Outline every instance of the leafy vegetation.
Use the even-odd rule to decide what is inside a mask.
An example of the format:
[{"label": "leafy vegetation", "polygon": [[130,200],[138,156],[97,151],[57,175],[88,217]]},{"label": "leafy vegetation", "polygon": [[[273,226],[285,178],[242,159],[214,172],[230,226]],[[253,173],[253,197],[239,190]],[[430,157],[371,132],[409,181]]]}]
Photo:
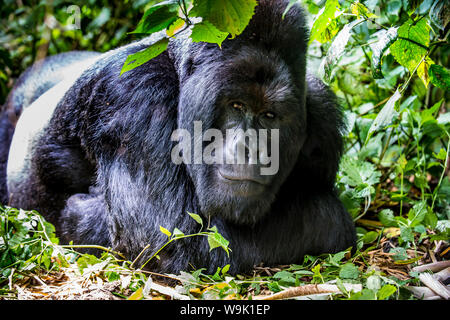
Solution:
[{"label": "leafy vegetation", "polygon": [[[327,82],[340,99],[346,116],[345,149],[336,184],[341,199],[357,224],[358,242],[355,254],[348,251],[315,257],[307,256],[297,264],[271,267],[257,266],[252,274],[232,276],[228,274],[228,266],[220,267],[214,275],[205,274],[203,270],[187,270],[179,275],[160,275],[141,270],[105,247],[101,257],[75,252],[73,246],[59,246],[52,226],[36,213],[5,207],[0,210],[0,297],[48,297],[44,284],[62,288],[74,277],[83,278],[84,284],[115,283],[111,297],[138,299],[146,298],[205,299],[254,299],[287,292],[291,288],[303,288],[303,294],[314,293],[308,284],[332,285],[334,289],[314,298],[353,299],[413,299],[412,293],[407,289],[422,284],[420,276],[413,266],[449,259],[450,204],[449,155],[450,150],[449,75],[449,4],[443,0],[403,1],[368,0],[364,1],[321,1],[305,0],[303,5],[310,14],[309,70]],[[220,45],[226,38],[238,36],[249,22],[257,2],[253,0],[227,1],[202,0],[182,1],[142,1],[113,3],[91,0],[88,5],[79,5],[81,24],[79,30],[68,27],[76,20],[65,1],[54,1],[52,8],[42,0],[38,6],[32,0],[21,8],[15,7],[15,2],[7,0],[0,10],[2,17],[0,36],[0,97],[3,102],[14,78],[44,52],[50,54],[76,49],[85,49],[105,51],[143,35],[158,33],[159,39],[147,49],[127,58],[121,73],[137,67],[165,50],[169,37],[176,37],[189,28],[193,41],[206,41]],[[162,225],[160,231],[168,236],[168,243],[190,236],[207,236],[212,250],[233,250],[214,226],[204,233],[185,235],[179,230],[167,230]],[[24,291],[23,287],[30,282],[41,289]],[[56,297],[70,297],[61,288]],[[54,19],[58,27],[51,28],[47,25]],[[170,279],[171,285],[161,285],[164,279]],[[199,215],[190,215],[200,223]]]}]

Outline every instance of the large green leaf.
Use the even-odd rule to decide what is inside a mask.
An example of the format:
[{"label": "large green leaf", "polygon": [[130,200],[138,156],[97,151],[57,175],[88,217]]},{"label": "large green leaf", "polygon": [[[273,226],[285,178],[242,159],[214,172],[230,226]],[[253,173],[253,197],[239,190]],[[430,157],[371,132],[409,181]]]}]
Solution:
[{"label": "large green leaf", "polygon": [[232,37],[241,34],[250,21],[254,13],[254,10],[257,5],[257,0],[194,0],[193,3],[193,7],[189,13],[190,16],[202,17],[204,21],[208,21],[220,31],[226,33],[230,33]]},{"label": "large green leaf", "polygon": [[217,43],[220,47],[222,43],[226,39],[229,33],[220,31],[213,25],[207,21],[203,21],[203,22],[195,24],[192,30],[191,39],[195,42],[202,42]]},{"label": "large green leaf", "polygon": [[120,72],[120,75],[137,67],[145,63],[154,58],[166,50],[169,42],[168,38],[164,38],[151,45],[147,48],[143,50],[128,56]]},{"label": "large green leaf", "polygon": [[310,39],[310,43],[315,40],[323,43],[327,42],[333,38],[337,33],[339,31],[337,23],[337,17],[341,16],[340,6],[338,0],[331,0],[326,2],[325,7],[321,9],[321,10],[315,20],[311,29]]},{"label": "large green leaf", "polygon": [[429,70],[430,80],[432,84],[444,90],[450,91],[450,70],[449,70],[442,66],[435,64],[434,64],[429,67]]},{"label": "large green leaf", "polygon": [[224,249],[228,256],[230,249],[228,248],[229,242],[229,241],[224,238],[218,231],[216,226],[212,226],[214,227],[209,228],[210,233],[209,233],[207,238],[210,249],[210,251],[216,248],[220,247]]},{"label": "large green leaf", "polygon": [[417,21],[409,19],[398,29],[398,39],[391,45],[390,50],[395,59],[403,66],[407,68],[411,73],[416,69],[423,58],[428,52],[427,48],[430,40],[429,31],[430,31],[426,19],[423,18]]},{"label": "large green leaf", "polygon": [[179,7],[178,2],[174,0],[165,1],[152,6],[145,13],[143,17],[140,21],[136,29],[131,33],[145,33],[150,34],[155,32],[160,31],[168,27],[178,19],[178,11]]},{"label": "large green leaf", "polygon": [[362,185],[374,185],[379,182],[381,174],[374,165],[368,162],[344,156],[340,164],[340,170],[342,174],[341,182],[349,185],[355,187]]},{"label": "large green leaf", "polygon": [[378,41],[371,45],[372,55],[372,74],[375,79],[382,79],[383,75],[381,71],[382,59],[383,56],[386,51],[397,38],[397,33],[398,27],[393,27],[386,30],[381,30],[378,35]]},{"label": "large green leaf", "polygon": [[338,33],[329,49],[325,58],[322,62],[320,67],[320,71],[323,72],[323,79],[327,82],[331,81],[332,76],[332,72],[334,67],[345,52],[345,48],[350,38],[353,27],[359,24],[365,20],[359,19],[345,25],[343,29]]}]

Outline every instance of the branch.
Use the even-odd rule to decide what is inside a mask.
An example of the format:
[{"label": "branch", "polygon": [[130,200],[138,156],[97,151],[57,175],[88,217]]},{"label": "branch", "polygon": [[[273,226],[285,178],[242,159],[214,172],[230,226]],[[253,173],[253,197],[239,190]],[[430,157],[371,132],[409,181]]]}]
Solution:
[{"label": "branch", "polygon": [[[309,284],[307,285],[290,288],[287,289],[269,296],[255,296],[253,300],[276,300],[292,298],[300,296],[312,295],[330,293],[336,293],[343,294],[343,292],[339,289],[337,285],[325,284]],[[362,284],[349,284],[345,283],[343,285],[346,291],[351,291],[358,292],[362,290]]]}]

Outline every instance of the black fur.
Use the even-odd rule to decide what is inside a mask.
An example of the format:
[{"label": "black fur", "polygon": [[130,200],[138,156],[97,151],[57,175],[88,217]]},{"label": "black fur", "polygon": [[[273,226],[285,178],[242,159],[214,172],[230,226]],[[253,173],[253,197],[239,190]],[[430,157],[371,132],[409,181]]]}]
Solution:
[{"label": "black fur", "polygon": [[[334,94],[318,80],[310,76],[305,77],[307,32],[302,11],[295,5],[282,20],[287,1],[261,1],[252,20],[243,34],[232,40],[226,40],[220,50],[216,45],[201,43],[193,44],[186,39],[171,42],[167,51],[145,64],[119,77],[119,72],[127,56],[147,47],[152,40],[146,39],[104,54],[81,75],[60,101],[43,135],[36,144],[26,181],[7,182],[15,189],[10,191],[11,205],[39,211],[55,224],[64,241],[110,246],[134,259],[148,243],[153,246],[141,258],[142,263],[168,240],[160,231],[159,226],[172,230],[176,227],[186,234],[198,232],[199,226],[186,212],[199,213],[230,242],[230,257],[221,249],[210,251],[205,237],[194,237],[176,241],[161,252],[160,259],[152,262],[151,269],[175,273],[190,266],[207,268],[211,273],[219,266],[231,264],[231,272],[243,272],[262,262],[267,265],[301,263],[303,255],[339,251],[355,245],[355,230],[350,217],[335,194],[334,181],[342,149],[342,115],[338,108]],[[279,120],[258,126],[268,128],[280,128],[280,171],[258,197],[233,197],[215,179],[213,166],[173,164],[170,157],[173,146],[171,135],[176,128],[192,129],[192,121],[203,120],[205,130],[210,127],[228,128],[234,116],[227,107],[228,97],[249,95],[250,104],[256,109],[267,105],[273,97],[260,98],[256,88],[283,87],[278,92]],[[9,145],[9,140],[4,139],[4,145]]]}]

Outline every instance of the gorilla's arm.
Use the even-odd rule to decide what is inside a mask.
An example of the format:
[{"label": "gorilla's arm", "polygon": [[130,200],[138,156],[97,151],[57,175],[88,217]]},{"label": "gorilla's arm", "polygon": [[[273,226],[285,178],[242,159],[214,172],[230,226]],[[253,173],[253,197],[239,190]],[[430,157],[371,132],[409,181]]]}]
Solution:
[{"label": "gorilla's arm", "polygon": [[342,133],[344,126],[343,115],[335,95],[323,82],[308,73],[306,76],[307,88],[307,97],[306,101],[307,115],[307,138],[300,155],[296,170],[301,175],[300,186],[306,190],[327,190],[334,189],[336,174],[338,169],[343,147]]}]

